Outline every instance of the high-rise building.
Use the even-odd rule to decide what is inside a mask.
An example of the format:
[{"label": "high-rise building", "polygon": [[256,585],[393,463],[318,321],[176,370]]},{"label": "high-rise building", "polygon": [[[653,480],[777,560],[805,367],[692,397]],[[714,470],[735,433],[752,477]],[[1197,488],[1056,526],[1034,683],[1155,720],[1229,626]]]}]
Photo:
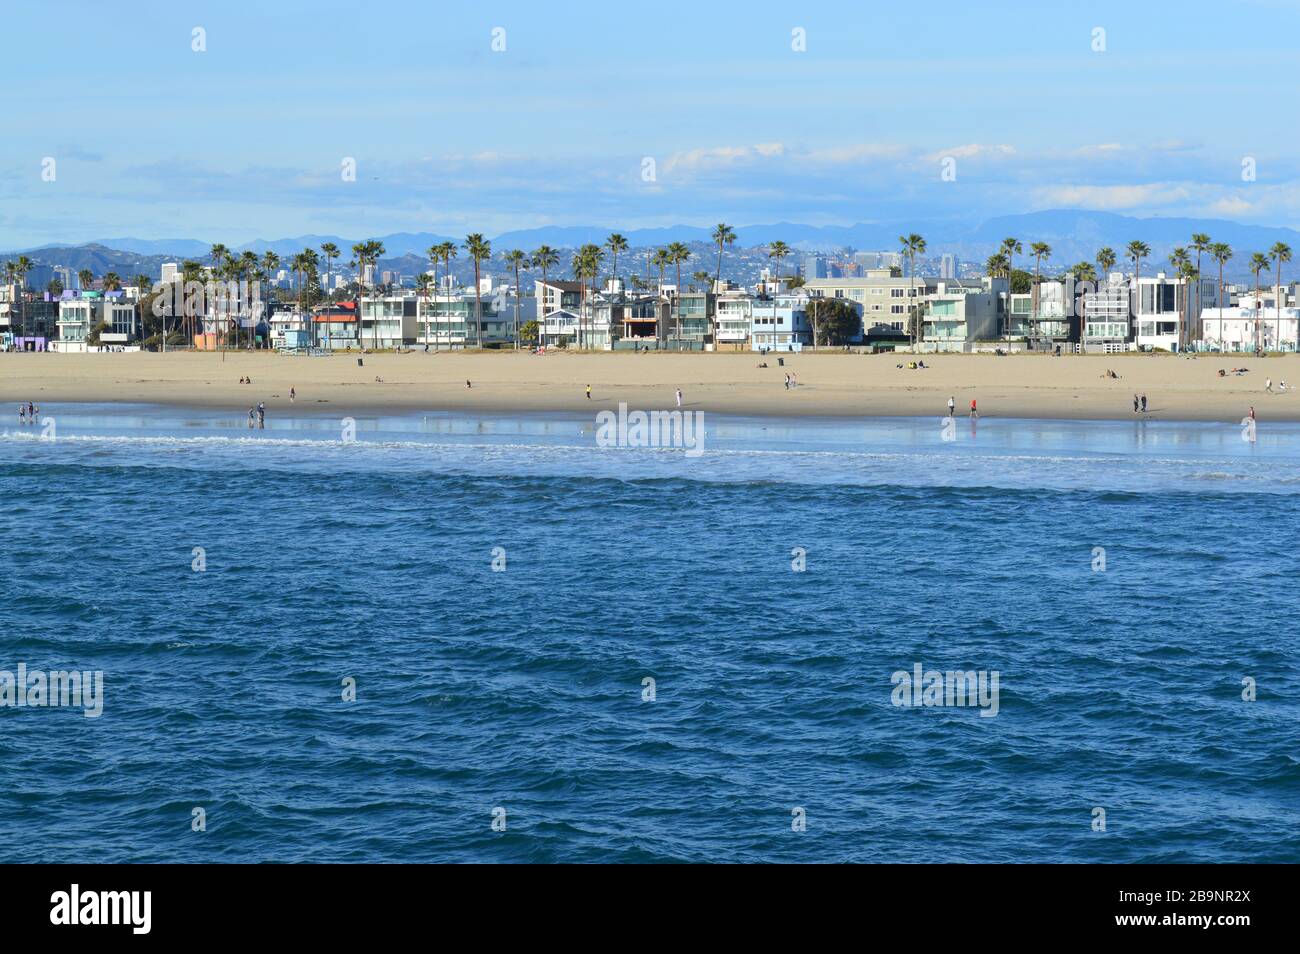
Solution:
[{"label": "high-rise building", "polygon": [[940,278],[957,278],[957,262],[954,254],[950,253],[946,253],[941,256],[940,269]]},{"label": "high-rise building", "polygon": [[809,279],[824,278],[828,277],[827,261],[824,256],[816,254],[809,254],[804,257],[802,268],[802,274],[805,279]]}]

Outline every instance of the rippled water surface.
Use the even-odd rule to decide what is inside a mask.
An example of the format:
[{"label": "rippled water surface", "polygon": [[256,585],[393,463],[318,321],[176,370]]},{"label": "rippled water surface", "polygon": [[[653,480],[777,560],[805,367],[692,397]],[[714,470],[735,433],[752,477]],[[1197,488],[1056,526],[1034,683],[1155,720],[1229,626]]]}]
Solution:
[{"label": "rippled water surface", "polygon": [[[9,423],[1,433],[0,670],[103,670],[104,714],[86,719],[79,708],[0,707],[0,861],[446,861],[1125,861],[1300,861],[1300,731],[1296,575],[1300,535],[1300,427],[1261,427],[1253,445],[1227,424],[960,421],[946,435],[938,419],[847,422],[707,418],[704,452],[598,447],[592,418],[359,417],[353,442],[333,417],[277,418],[250,432],[240,415],[126,407],[49,406],[53,430]],[[898,707],[891,702],[892,673],[923,668],[999,672],[998,714],[981,718],[978,707]],[[206,811],[207,831],[191,831],[194,808]],[[493,809],[505,809],[506,831],[493,831]]]}]

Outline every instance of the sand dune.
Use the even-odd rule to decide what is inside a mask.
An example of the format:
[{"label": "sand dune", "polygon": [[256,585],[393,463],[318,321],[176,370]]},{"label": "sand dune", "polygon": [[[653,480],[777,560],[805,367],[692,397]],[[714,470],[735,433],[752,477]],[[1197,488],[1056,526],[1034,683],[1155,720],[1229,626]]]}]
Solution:
[{"label": "sand dune", "polygon": [[[312,357],[240,352],[212,353],[0,354],[0,401],[157,403],[239,409],[264,400],[271,409],[289,407],[289,387],[297,388],[296,412],[347,413],[383,410],[570,411],[615,407],[621,400],[633,408],[673,407],[675,389],[681,387],[688,408],[732,414],[855,416],[943,415],[950,394],[963,414],[974,397],[984,417],[1131,419],[1133,392],[1148,395],[1149,416],[1157,419],[1238,421],[1253,404],[1261,420],[1300,420],[1300,393],[1266,394],[1265,378],[1300,384],[1300,355],[1265,358],[1144,356],[935,355],[924,358],[929,370],[899,369],[911,356],[808,353],[786,357],[782,368],[776,356],[745,353],[700,354],[562,353],[537,356],[525,352],[417,353],[364,355],[364,366],[358,366],[356,354]],[[1240,366],[1250,368],[1246,375],[1220,378],[1216,372]],[[783,385],[785,371],[796,373],[799,387],[788,392]],[[1117,381],[1103,376],[1108,367],[1121,376]],[[592,401],[584,397],[587,383],[593,387]],[[246,374],[254,383],[237,383]]]}]

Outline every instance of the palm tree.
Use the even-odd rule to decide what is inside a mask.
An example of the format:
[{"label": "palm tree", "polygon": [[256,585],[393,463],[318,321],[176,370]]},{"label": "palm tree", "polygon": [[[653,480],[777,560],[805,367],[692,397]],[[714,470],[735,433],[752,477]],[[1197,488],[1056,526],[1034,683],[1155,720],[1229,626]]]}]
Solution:
[{"label": "palm tree", "polygon": [[505,253],[504,260],[513,267],[515,278],[515,288],[516,294],[513,342],[515,350],[519,347],[519,318],[520,300],[522,296],[522,290],[519,277],[520,269],[527,267],[529,259],[526,253],[521,250],[516,249]]},{"label": "palm tree", "polygon": [[[547,245],[543,244],[533,251],[531,258],[531,266],[541,271],[543,285],[548,284],[548,271],[559,264],[559,253]],[[544,298],[539,298],[537,302],[538,324],[538,345],[542,348],[545,344],[545,329],[546,317],[543,306]]]},{"label": "palm tree", "polygon": [[1261,307],[1260,276],[1261,271],[1269,268],[1272,264],[1268,256],[1257,252],[1252,255],[1250,262],[1250,270],[1255,274],[1255,339],[1256,351],[1260,351],[1260,315]]},{"label": "palm tree", "polygon": [[658,267],[659,275],[660,294],[662,294],[662,286],[664,282],[664,272],[667,266],[672,264],[672,257],[670,252],[666,249],[661,248],[655,251],[649,260],[652,265]]},{"label": "palm tree", "polygon": [[[1116,263],[1116,256],[1114,251],[1109,247],[1102,247],[1096,254],[1096,260],[1099,267],[1099,271],[1093,273],[1094,277],[1093,279],[1094,283],[1099,282],[1103,276],[1109,273]],[[1082,280],[1076,274],[1076,281]]]},{"label": "palm tree", "polygon": [[1030,251],[1035,259],[1035,268],[1032,313],[1032,318],[1037,321],[1039,313],[1039,308],[1041,273],[1041,263],[1044,258],[1050,258],[1052,251],[1050,244],[1042,242],[1031,243]]},{"label": "palm tree", "polygon": [[[93,284],[94,280],[94,273],[89,269],[82,269],[77,272],[79,287],[83,290],[88,290],[89,286]],[[17,267],[15,264],[15,271],[17,271]]]},{"label": "palm tree", "polygon": [[[1098,280],[1098,275],[1091,263],[1081,262],[1069,269],[1073,274],[1076,285],[1080,283],[1090,283],[1095,287]],[[1083,353],[1085,330],[1086,297],[1081,293],[1077,297],[1079,321],[1079,341],[1080,353]],[[1098,254],[1099,263],[1102,257],[1102,253],[1111,251],[1104,248]],[[1113,258],[1113,251],[1110,256]]]},{"label": "palm tree", "polygon": [[990,278],[1003,277],[1009,277],[1008,264],[1008,260],[1005,254],[1001,252],[997,252],[989,257],[986,261],[986,273]]},{"label": "palm tree", "polygon": [[[239,264],[241,276],[245,282],[247,287],[251,287],[255,279],[259,261],[257,255],[250,250],[245,250],[240,257]],[[250,310],[249,317],[250,321],[248,341],[249,348],[253,348],[256,343],[256,321]]]},{"label": "palm tree", "polygon": [[664,274],[666,267],[673,263],[670,252],[665,248],[660,248],[648,257],[648,265],[657,267],[659,275],[658,285],[656,291],[657,295],[656,308],[656,336],[660,336],[660,308],[663,295]]},{"label": "palm tree", "polygon": [[589,243],[582,246],[573,257],[571,265],[575,279],[580,283],[579,325],[579,348],[588,347],[588,339],[585,333],[586,317],[585,301],[589,280],[594,280],[598,275],[603,252],[599,246]]},{"label": "palm tree", "polygon": [[1277,312],[1277,336],[1280,343],[1282,312],[1282,307],[1285,296],[1282,287],[1282,263],[1292,260],[1292,251],[1288,245],[1279,241],[1270,250],[1269,255],[1277,262],[1277,300],[1276,304]]},{"label": "palm tree", "polygon": [[[1218,242],[1213,244],[1210,249],[1211,256],[1218,263],[1219,271],[1217,302],[1220,309],[1219,313],[1221,318],[1225,300],[1223,274],[1224,266],[1233,256],[1233,251],[1227,243]],[[1222,329],[1222,321],[1220,321],[1220,333]],[[1219,346],[1222,347],[1222,341]]]},{"label": "palm tree", "polygon": [[[714,281],[714,291],[720,282],[720,273],[724,246],[733,245],[736,241],[737,237],[733,228],[725,223],[719,223],[712,233],[712,238],[718,247],[718,253],[717,264]],[[716,320],[716,300],[713,309],[709,310],[710,326],[710,334],[716,348],[717,337]]]},{"label": "palm tree", "polygon": [[139,293],[140,297],[143,298],[146,292],[152,288],[152,279],[148,276],[141,273],[133,277],[132,283]]},{"label": "palm tree", "polygon": [[[444,278],[451,280],[451,267],[450,263],[453,258],[457,257],[458,251],[456,244],[451,241],[444,241],[435,247],[444,263]],[[450,325],[448,325],[448,342],[450,346]],[[450,307],[448,310],[450,318]],[[450,290],[450,281],[449,282],[449,292]]]},{"label": "palm tree", "polygon": [[681,265],[690,259],[691,252],[688,246],[680,242],[672,242],[668,247],[669,261],[675,265],[676,272],[675,300],[677,339],[677,343],[680,351],[682,329],[680,308],[681,294]]},{"label": "palm tree", "polygon": [[480,292],[481,280],[481,262],[491,257],[491,246],[489,241],[485,239],[481,233],[472,233],[467,236],[463,246],[467,251],[474,262],[475,278],[475,308],[476,340],[477,347],[482,348],[481,296]]},{"label": "palm tree", "polygon": [[122,286],[121,278],[114,272],[107,272],[103,278],[103,286],[105,291],[111,291],[120,290]]},{"label": "palm tree", "polygon": [[1011,313],[1012,273],[1014,269],[1014,255],[1023,252],[1022,242],[1013,237],[1006,237],[1001,244],[1000,251],[1007,259],[1007,278],[1008,284],[1006,329],[1008,352],[1010,348],[1012,315]]},{"label": "palm tree", "polygon": [[1186,275],[1192,267],[1187,249],[1183,247],[1176,247],[1170,252],[1169,261],[1184,287],[1183,315],[1180,325],[1178,340],[1178,347],[1181,352],[1183,346],[1183,335],[1184,327],[1190,319],[1190,308],[1189,287],[1186,281]]},{"label": "palm tree", "polygon": [[619,253],[628,249],[629,245],[627,239],[619,233],[613,233],[606,240],[605,246],[612,252],[612,271],[613,277],[616,282],[618,277],[617,266],[617,259]]},{"label": "palm tree", "polygon": [[923,237],[916,233],[912,233],[906,236],[899,237],[902,252],[909,260],[909,275],[911,279],[911,300],[909,304],[909,330],[914,348],[919,338],[919,309],[917,308],[915,284],[915,258],[917,254],[924,254],[927,246]]},{"label": "palm tree", "polygon": [[28,325],[28,314],[26,306],[26,278],[33,265],[31,259],[25,255],[20,255],[13,264],[12,274],[16,277],[19,288],[17,303],[20,310],[20,318],[24,336],[30,336]]},{"label": "palm tree", "polygon": [[[374,240],[367,240],[353,245],[351,250],[361,270],[361,279],[363,285],[367,265],[371,271],[371,281],[372,295],[374,288],[374,271],[380,257],[387,253],[382,241]],[[379,327],[378,314],[372,322],[372,346],[377,351],[379,340],[378,335]],[[360,340],[361,303],[358,301],[358,345],[363,344]]]},{"label": "palm tree", "polygon": [[[325,269],[327,287],[332,272],[332,261],[339,257],[341,253],[339,248],[334,242],[326,242],[321,244],[320,251],[325,259]],[[324,291],[328,292],[328,286]]]},{"label": "palm tree", "polygon": [[1130,314],[1136,318],[1139,311],[1140,301],[1140,263],[1142,259],[1150,255],[1150,247],[1144,242],[1137,240],[1132,240],[1126,248],[1127,257],[1133,262],[1134,268],[1133,289],[1130,298]]},{"label": "palm tree", "polygon": [[[204,273],[204,267],[201,262],[191,259],[186,259],[181,264],[182,293],[192,283],[197,283],[202,280]],[[187,328],[191,343],[197,334],[197,324],[198,314],[193,310],[196,303],[189,294],[183,294],[183,327]],[[162,323],[162,338],[165,343],[167,333],[165,316]]]},{"label": "palm tree", "polygon": [[[1199,283],[1201,271],[1203,253],[1211,251],[1212,247],[1210,236],[1204,233],[1193,233],[1190,248],[1196,252],[1197,291],[1195,317],[1199,327],[1199,319],[1201,311],[1201,287]],[[1192,336],[1191,320],[1190,317],[1187,330],[1188,334],[1186,345],[1190,347]],[[1197,338],[1201,337],[1198,330]]]},{"label": "palm tree", "polygon": [[696,270],[691,276],[695,283],[695,287],[703,291],[707,292],[710,286],[712,277],[706,270]]},{"label": "palm tree", "polygon": [[775,277],[779,285],[780,277],[780,268],[782,260],[790,254],[790,248],[784,241],[778,240],[769,244],[768,253],[769,257],[775,260],[777,273]]}]

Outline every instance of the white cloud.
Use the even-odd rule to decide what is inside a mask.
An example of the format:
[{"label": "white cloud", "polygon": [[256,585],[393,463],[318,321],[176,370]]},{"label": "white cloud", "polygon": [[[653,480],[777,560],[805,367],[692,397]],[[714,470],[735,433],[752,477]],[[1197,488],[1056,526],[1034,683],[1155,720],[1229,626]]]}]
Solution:
[{"label": "white cloud", "polygon": [[1001,158],[1014,155],[1016,151],[1013,146],[1006,144],[988,144],[972,143],[957,146],[935,152],[925,158],[931,161],[939,161],[946,157],[961,158]]},{"label": "white cloud", "polygon": [[685,172],[721,168],[761,158],[774,158],[785,154],[785,144],[778,142],[770,142],[751,145],[710,147],[674,153],[664,165],[664,173],[669,174],[680,171]]}]

